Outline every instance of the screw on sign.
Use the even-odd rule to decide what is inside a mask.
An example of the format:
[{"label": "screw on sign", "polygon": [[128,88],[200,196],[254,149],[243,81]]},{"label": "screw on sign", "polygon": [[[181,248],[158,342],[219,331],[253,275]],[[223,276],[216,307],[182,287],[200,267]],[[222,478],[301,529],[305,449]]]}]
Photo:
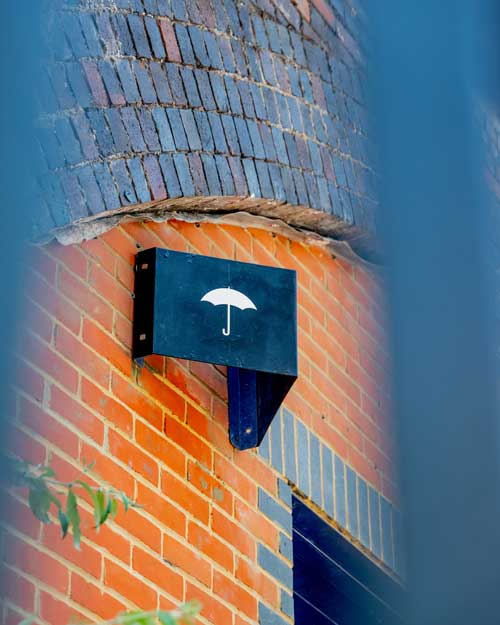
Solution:
[{"label": "screw on sign", "polygon": [[244,294],[237,290],[228,287],[214,289],[206,293],[200,300],[211,303],[216,306],[219,305],[227,305],[227,327],[222,329],[222,334],[229,337],[231,328],[231,306],[235,306],[241,310],[250,309],[258,310],[253,302]]}]

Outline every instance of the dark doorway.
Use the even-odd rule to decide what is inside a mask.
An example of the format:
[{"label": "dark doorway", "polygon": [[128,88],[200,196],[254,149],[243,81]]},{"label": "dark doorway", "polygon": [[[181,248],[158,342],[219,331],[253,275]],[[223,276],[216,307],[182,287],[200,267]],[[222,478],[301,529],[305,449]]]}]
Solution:
[{"label": "dark doorway", "polygon": [[399,584],[302,502],[294,496],[293,503],[294,595],[295,625],[403,625],[401,610],[403,591]]}]

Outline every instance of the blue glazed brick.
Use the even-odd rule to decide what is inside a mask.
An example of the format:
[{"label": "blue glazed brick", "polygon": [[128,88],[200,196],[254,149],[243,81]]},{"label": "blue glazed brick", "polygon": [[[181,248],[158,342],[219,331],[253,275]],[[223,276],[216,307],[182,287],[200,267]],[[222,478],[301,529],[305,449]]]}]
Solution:
[{"label": "blue glazed brick", "polygon": [[107,210],[113,210],[120,207],[121,204],[113,178],[107,165],[103,163],[96,163],[94,166],[94,170]]},{"label": "blue glazed brick", "polygon": [[255,111],[255,116],[260,120],[266,120],[267,116],[265,105],[262,93],[262,91],[258,85],[251,83],[250,88],[252,98]]},{"label": "blue glazed brick", "polygon": [[175,30],[177,39],[183,62],[190,65],[195,65],[195,58],[194,53],[187,29],[181,24],[177,23],[175,26]]},{"label": "blue glazed brick", "polygon": [[125,160],[117,159],[110,162],[110,167],[113,177],[120,192],[120,197],[123,204],[130,204],[137,203],[138,199],[134,189],[131,176],[127,168]]},{"label": "blue glazed brick", "polygon": [[120,108],[121,116],[131,141],[133,150],[136,152],[144,152],[146,148],[140,125],[134,109],[130,107]]},{"label": "blue glazed brick", "polygon": [[279,119],[277,106],[275,96],[272,90],[268,88],[263,88],[262,92],[264,97],[268,120],[272,123],[275,124],[279,123]]},{"label": "blue glazed brick", "polygon": [[323,491],[324,510],[332,519],[334,516],[334,492],[333,469],[332,453],[330,449],[323,444],[322,445],[322,467]]},{"label": "blue glazed brick", "polygon": [[77,58],[81,58],[90,55],[80,24],[78,20],[78,15],[73,13],[63,13],[60,17],[64,31],[74,53]]},{"label": "blue glazed brick", "polygon": [[365,547],[370,548],[369,519],[368,496],[367,484],[362,478],[358,477],[358,490],[359,512],[359,537],[361,542]]},{"label": "blue glazed brick", "polygon": [[238,13],[236,8],[236,4],[230,0],[223,0],[223,2],[228,19],[231,30],[234,35],[238,37],[241,35],[241,28]]},{"label": "blue glazed brick", "polygon": [[233,78],[229,76],[225,76],[224,79],[226,89],[229,100],[230,109],[233,114],[239,115],[243,114],[239,92],[235,82]]},{"label": "blue glazed brick", "polygon": [[189,153],[187,157],[196,195],[209,196],[209,191],[203,165],[199,154]]},{"label": "blue glazed brick", "polygon": [[285,142],[284,133],[280,129],[273,127],[272,132],[274,146],[276,150],[277,158],[278,161],[283,164],[288,164],[290,163],[286,146]]},{"label": "blue glazed brick", "polygon": [[279,41],[281,50],[284,56],[288,58],[292,55],[292,48],[290,40],[289,33],[288,29],[278,23],[277,28]]},{"label": "blue glazed brick", "polygon": [[298,470],[298,486],[306,495],[310,495],[310,479],[309,470],[310,466],[309,449],[308,432],[303,423],[297,420],[297,448]]},{"label": "blue glazed brick", "polygon": [[342,205],[342,209],[344,220],[349,223],[353,223],[353,212],[350,194],[343,190],[344,189],[339,189],[339,196],[341,199]]},{"label": "blue glazed brick", "polygon": [[275,163],[268,163],[268,168],[271,181],[273,188],[274,198],[281,201],[287,201],[287,195],[281,174],[282,168]]},{"label": "blue glazed brick", "polygon": [[[77,102],[82,108],[87,108],[93,104],[93,97],[90,91],[81,67],[80,63],[68,63],[66,66],[67,80],[67,84],[63,72],[59,71],[51,73],[51,77],[58,100],[62,108],[72,108]],[[70,88],[68,90],[68,83]]]},{"label": "blue glazed brick", "polygon": [[227,72],[234,73],[236,70],[236,66],[230,42],[230,40],[224,37],[223,38],[219,38],[218,42],[219,50],[222,56],[222,60],[224,68]]},{"label": "blue glazed brick", "polygon": [[215,146],[207,114],[203,111],[194,111],[194,116],[197,128],[198,133],[204,150],[210,152],[214,152]]},{"label": "blue glazed brick", "polygon": [[143,62],[133,59],[132,64],[135,76],[136,77],[142,99],[146,104],[156,103],[157,101],[156,93],[154,89],[150,74],[146,66]]},{"label": "blue glazed brick", "polygon": [[275,22],[271,20],[267,19],[264,22],[267,34],[270,47],[272,51],[276,53],[280,53],[281,51],[278,34]]},{"label": "blue glazed brick", "polygon": [[335,502],[336,506],[335,514],[335,518],[341,526],[346,527],[346,512],[345,489],[345,474],[344,476],[345,469],[343,461],[335,454],[334,460],[335,482]]},{"label": "blue glazed brick", "polygon": [[171,0],[172,13],[175,18],[179,20],[186,21],[188,16],[187,17],[186,6],[184,0]]},{"label": "blue glazed brick", "polygon": [[205,45],[205,41],[203,31],[193,26],[188,26],[188,32],[196,58],[202,66],[206,67],[210,67],[210,59],[207,52]]},{"label": "blue glazed brick", "polygon": [[212,113],[208,113],[207,116],[211,129],[215,147],[215,151],[222,153],[228,153],[228,146],[226,141],[225,132],[222,123],[221,118],[218,114]]},{"label": "blue glazed brick", "polygon": [[377,557],[381,557],[381,542],[380,519],[380,498],[378,493],[371,487],[369,487],[369,503],[370,519],[371,541],[371,548],[373,552]]},{"label": "blue glazed brick", "polygon": [[219,177],[216,165],[213,156],[205,153],[202,153],[201,157],[206,178],[208,185],[209,194],[213,196],[222,196],[222,189],[220,184]]},{"label": "blue glazed brick", "polygon": [[224,65],[222,60],[221,53],[216,37],[209,31],[204,31],[204,41],[206,49],[208,54],[210,66],[217,69],[224,69]]},{"label": "blue glazed brick", "polygon": [[302,118],[300,114],[298,105],[297,104],[297,100],[294,98],[287,98],[287,102],[290,115],[290,119],[292,128],[297,132],[303,132],[303,127]]},{"label": "blue glazed brick", "polygon": [[296,143],[300,161],[300,166],[305,169],[311,169],[311,162],[307,144],[302,137],[296,135],[295,139],[295,143]]},{"label": "blue glazed brick", "polygon": [[110,108],[106,111],[109,126],[113,137],[114,143],[118,152],[126,153],[131,151],[132,149],[130,138],[124,125],[118,109],[114,108]]},{"label": "blue glazed brick", "polygon": [[280,478],[278,478],[278,495],[280,499],[284,504],[290,508],[292,507],[292,492],[291,488],[287,482]]},{"label": "blue glazed brick", "polygon": [[247,125],[245,119],[238,117],[233,118],[242,154],[245,156],[254,156],[253,146],[250,137]]},{"label": "blue glazed brick", "polygon": [[292,94],[297,97],[302,97],[302,92],[300,84],[300,80],[298,71],[292,66],[288,66],[287,71],[288,69],[288,77]]},{"label": "blue glazed brick", "polygon": [[242,38],[245,40],[252,40],[253,34],[251,29],[250,16],[247,7],[242,4],[238,7],[239,9],[239,19],[242,29]]},{"label": "blue glazed brick", "polygon": [[246,61],[241,44],[238,40],[233,39],[231,42],[231,45],[238,73],[242,76],[246,76],[248,74],[248,70]]},{"label": "blue glazed brick", "polygon": [[291,42],[294,54],[295,59],[298,64],[304,67],[307,65],[303,44],[300,35],[293,31],[289,34],[291,35]]},{"label": "blue glazed brick", "polygon": [[320,443],[318,438],[314,434],[310,434],[310,448],[311,470],[311,498],[318,506],[322,507],[321,469],[321,464]]},{"label": "blue glazed brick", "polygon": [[348,528],[351,534],[358,539],[359,529],[357,502],[356,475],[350,467],[346,466],[347,503],[348,521]]},{"label": "blue glazed brick", "polygon": [[270,431],[268,430],[265,435],[258,449],[259,449],[259,453],[268,463],[270,460]]},{"label": "blue glazed brick", "polygon": [[246,55],[248,60],[249,72],[252,79],[257,82],[262,82],[262,74],[259,57],[254,48],[249,45],[245,46]]},{"label": "blue glazed brick", "polygon": [[229,111],[229,104],[224,83],[221,76],[219,74],[211,73],[210,76],[210,80],[212,88],[216,103],[216,106],[219,111],[225,112]]},{"label": "blue glazed brick", "polygon": [[280,604],[282,612],[288,616],[293,620],[294,618],[294,604],[293,595],[289,593],[282,589],[281,592],[281,600]]},{"label": "blue glazed brick", "polygon": [[280,535],[279,551],[287,560],[293,561],[293,546],[291,538],[281,532]]},{"label": "blue glazed brick", "polygon": [[309,198],[309,203],[311,207],[316,208],[320,207],[319,193],[317,184],[315,176],[314,176],[308,172],[304,172],[303,176],[304,176],[307,191]]},{"label": "blue glazed brick", "polygon": [[173,155],[175,167],[179,181],[182,191],[182,193],[185,197],[194,196],[195,192],[192,177],[187,160],[185,155],[177,153]]},{"label": "blue glazed brick", "polygon": [[180,73],[189,104],[193,107],[201,107],[202,105],[201,99],[199,93],[197,84],[194,75],[193,70],[187,67],[180,67]]},{"label": "blue glazed brick", "polygon": [[129,103],[137,103],[140,99],[139,93],[136,80],[131,68],[129,61],[124,59],[116,59],[116,65],[118,73],[125,96],[126,101]]},{"label": "blue glazed brick", "polygon": [[264,49],[269,48],[269,42],[263,20],[259,16],[255,15],[252,18],[253,29],[255,34],[255,39],[258,46]]},{"label": "blue glazed brick", "polygon": [[308,146],[311,159],[311,166],[314,172],[319,175],[323,175],[323,164],[321,156],[320,150],[317,144],[312,141],[308,141]]},{"label": "blue glazed brick", "polygon": [[259,625],[288,625],[287,621],[263,604],[259,602]]},{"label": "blue glazed brick", "polygon": [[168,109],[167,113],[170,125],[174,138],[175,144],[178,150],[182,150],[187,151],[189,147],[187,138],[185,133],[180,114],[178,109]]},{"label": "blue glazed brick", "polygon": [[253,147],[253,153],[257,159],[262,159],[266,158],[266,156],[264,148],[258,126],[256,122],[252,120],[247,120],[247,124],[248,130],[251,140]]},{"label": "blue glazed brick", "polygon": [[382,539],[382,556],[384,561],[389,567],[394,568],[393,538],[392,533],[392,505],[383,497],[381,497],[381,517]]},{"label": "blue glazed brick", "polygon": [[241,160],[242,161],[248,188],[251,196],[256,197],[260,197],[261,193],[259,183],[255,166],[253,159],[246,158]]},{"label": "blue glazed brick", "polygon": [[304,98],[309,102],[313,104],[314,102],[314,97],[309,77],[305,70],[301,70],[299,75],[300,79],[300,82]]},{"label": "blue glazed brick", "polygon": [[260,123],[258,125],[262,141],[265,150],[266,160],[273,162],[277,160],[277,157],[271,130],[266,124]]},{"label": "blue glazed brick", "polygon": [[273,577],[280,582],[284,587],[291,589],[293,582],[292,568],[286,563],[263,545],[259,543],[258,548],[258,564]]},{"label": "blue glazed brick", "polygon": [[197,127],[192,110],[190,109],[181,109],[180,112],[181,117],[184,128],[188,141],[190,149],[195,150],[201,150],[202,146]]},{"label": "blue glazed brick", "polygon": [[277,82],[276,74],[275,73],[271,55],[267,50],[261,50],[259,55],[260,59],[260,64],[262,68],[265,81],[270,85],[275,86]]},{"label": "blue glazed brick", "polygon": [[272,458],[272,466],[281,474],[283,469],[282,452],[282,446],[281,423],[280,412],[278,411],[273,420],[269,429],[271,438]]},{"label": "blue glazed brick", "polygon": [[203,104],[204,108],[208,111],[214,110],[217,108],[216,106],[207,72],[197,69],[194,72],[199,91]]},{"label": "blue glazed brick", "polygon": [[284,409],[283,414],[283,440],[285,460],[285,473],[291,482],[297,484],[297,470],[295,456],[295,443],[294,420],[293,415],[288,410]]},{"label": "blue glazed brick", "polygon": [[40,178],[40,185],[44,195],[47,199],[50,206],[50,210],[53,219],[56,226],[63,225],[67,225],[69,219],[69,215],[66,206],[65,197],[58,174],[48,173]]},{"label": "blue glazed brick", "polygon": [[156,20],[151,17],[147,16],[144,19],[144,21],[146,28],[153,50],[154,57],[159,58],[165,58],[166,54],[161,35],[157,25]]},{"label": "blue glazed brick", "polygon": [[255,160],[255,165],[257,172],[258,179],[261,192],[261,196],[267,199],[274,199],[274,193],[268,169],[266,162],[261,160]]},{"label": "blue glazed brick", "polygon": [[160,154],[159,161],[160,165],[166,185],[167,193],[169,198],[181,197],[182,193],[176,170],[174,164],[172,156],[169,154]]},{"label": "blue glazed brick", "polygon": [[319,198],[319,207],[323,210],[330,213],[331,205],[329,190],[327,180],[323,177],[317,177],[316,180],[318,188]]},{"label": "blue glazed brick", "polygon": [[165,198],[167,194],[161,170],[156,155],[150,154],[144,157],[144,167],[151,191],[154,199],[161,199]]},{"label": "blue glazed brick", "polygon": [[290,133],[283,133],[283,138],[284,138],[289,161],[292,167],[300,167],[301,165],[295,139]]},{"label": "blue glazed brick", "polygon": [[296,205],[298,202],[298,200],[295,189],[295,183],[293,178],[292,171],[288,166],[280,166],[280,170],[286,197],[287,202],[292,205]]},{"label": "blue glazed brick", "polygon": [[64,170],[59,173],[62,188],[67,202],[71,208],[72,217],[86,217],[88,214],[85,199],[83,195],[75,172],[70,170]]},{"label": "blue glazed brick", "polygon": [[[82,159],[82,154],[79,142],[68,119],[66,118],[58,118],[55,122],[55,129],[58,140],[66,159],[69,164],[74,164]],[[59,152],[60,148],[56,147],[56,143],[52,142],[50,151]],[[52,132],[46,134],[48,134],[55,138]]]},{"label": "blue glazed brick", "polygon": [[292,529],[292,518],[290,510],[268,495],[263,489],[259,488],[258,493],[258,507],[269,519],[278,524],[287,532],[291,535]]},{"label": "blue glazed brick", "polygon": [[89,56],[97,57],[101,56],[103,51],[97,33],[95,23],[93,17],[90,13],[82,12],[79,16],[81,27],[84,34],[89,54]]},{"label": "blue glazed brick", "polygon": [[240,147],[233,117],[228,115],[221,115],[220,117],[224,130],[226,140],[229,147],[229,151],[233,154],[241,154]]},{"label": "blue glazed brick", "polygon": [[293,168],[295,169],[291,169],[294,181],[296,194],[297,194],[298,202],[299,204],[304,206],[309,204],[309,200],[303,174],[300,170]]},{"label": "blue glazed brick", "polygon": [[222,187],[223,195],[235,195],[235,189],[233,180],[230,168],[227,161],[225,157],[220,155],[215,155],[216,168],[219,175],[220,180]]},{"label": "blue glazed brick", "polygon": [[87,165],[78,169],[78,178],[85,197],[88,208],[91,214],[96,214],[105,211],[106,209],[102,196],[101,191],[98,185],[91,166]]},{"label": "blue glazed brick", "polygon": [[107,92],[111,101],[115,105],[121,105],[125,103],[125,98],[115,70],[112,64],[106,60],[101,60],[98,64],[100,74],[103,80]]},{"label": "blue glazed brick", "polygon": [[153,120],[154,120],[161,146],[163,151],[175,151],[175,144],[168,119],[167,118],[165,111],[162,107],[155,107],[152,111]]},{"label": "blue glazed brick", "polygon": [[137,53],[139,57],[150,58],[152,55],[144,25],[144,22],[142,18],[134,14],[128,14],[128,22]]},{"label": "blue glazed brick", "polygon": [[160,151],[160,144],[156,127],[152,117],[151,110],[142,107],[138,109],[138,115],[144,139],[149,150],[156,151]]},{"label": "blue glazed brick", "polygon": [[172,94],[163,68],[160,63],[154,61],[150,63],[150,70],[156,92],[159,101],[164,104],[173,102]]},{"label": "blue glazed brick", "polygon": [[[123,55],[128,56],[135,56],[135,50],[126,18],[123,14],[118,13],[111,15],[111,20],[120,42],[120,50]],[[96,56],[95,53],[91,53],[90,56]],[[99,52],[97,56],[101,55]]]},{"label": "blue glazed brick", "polygon": [[178,66],[172,63],[165,63],[164,67],[165,67],[171,91],[175,102],[180,105],[184,105],[187,104],[187,100]]},{"label": "blue glazed brick", "polygon": [[243,196],[248,196],[248,190],[245,176],[240,157],[228,157],[228,161],[231,171],[233,178],[235,186],[235,191],[236,195]]},{"label": "blue glazed brick", "polygon": [[276,95],[276,99],[280,118],[280,122],[283,127],[288,129],[292,129],[292,125],[290,117],[290,114],[288,106],[287,98],[281,94],[277,93]]},{"label": "blue glazed brick", "polygon": [[94,131],[101,154],[105,156],[112,154],[115,150],[113,139],[109,128],[107,124],[102,110],[90,110],[87,114],[90,124]]},{"label": "blue glazed brick", "polygon": [[244,81],[238,81],[238,88],[240,96],[244,111],[244,115],[249,118],[255,118],[255,111],[253,103],[253,99],[251,96],[248,82]]}]

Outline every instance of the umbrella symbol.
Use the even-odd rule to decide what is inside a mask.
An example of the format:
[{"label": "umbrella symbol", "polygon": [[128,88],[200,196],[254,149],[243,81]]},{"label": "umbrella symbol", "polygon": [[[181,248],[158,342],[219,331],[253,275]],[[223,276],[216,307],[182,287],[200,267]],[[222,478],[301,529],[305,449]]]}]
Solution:
[{"label": "umbrella symbol", "polygon": [[205,301],[211,303],[216,306],[219,305],[227,305],[227,328],[222,329],[222,333],[225,337],[230,335],[230,310],[232,305],[242,310],[251,309],[257,310],[255,304],[244,294],[239,291],[229,288],[220,288],[214,289],[208,292],[202,297],[200,301]]}]

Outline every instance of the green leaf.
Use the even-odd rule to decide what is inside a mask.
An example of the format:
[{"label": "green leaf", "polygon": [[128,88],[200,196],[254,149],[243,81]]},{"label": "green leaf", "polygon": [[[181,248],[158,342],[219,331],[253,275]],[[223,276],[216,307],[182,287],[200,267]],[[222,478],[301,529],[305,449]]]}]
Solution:
[{"label": "green leaf", "polygon": [[94,505],[94,516],[97,530],[102,523],[102,518],[104,517],[105,509],[105,496],[103,490],[97,490]]},{"label": "green leaf", "polygon": [[28,498],[30,509],[37,518],[44,523],[50,523],[50,520],[48,516],[48,512],[52,501],[52,495],[42,480],[41,484],[34,488],[30,488]]},{"label": "green leaf", "polygon": [[89,472],[94,468],[96,461],[94,460],[84,466],[84,472]]},{"label": "green leaf", "polygon": [[58,513],[59,520],[61,527],[62,536],[63,540],[66,536],[69,528],[69,520],[67,516],[62,509],[63,508],[59,508]]},{"label": "green leaf", "polygon": [[159,611],[158,614],[158,620],[160,621],[161,625],[177,625],[177,620],[170,612],[166,611]]},{"label": "green leaf", "polygon": [[23,619],[18,625],[30,625],[32,624],[34,619],[32,618],[25,618],[27,619]]},{"label": "green leaf", "polygon": [[55,472],[53,468],[49,466],[45,466],[47,467],[43,467],[41,473],[40,472],[40,477],[44,477],[42,478],[48,477],[50,478],[55,477]]},{"label": "green leaf", "polygon": [[118,511],[118,501],[115,497],[110,497],[110,514],[112,518],[115,518]]},{"label": "green leaf", "polygon": [[80,517],[77,505],[77,498],[72,488],[69,488],[68,491],[66,513],[69,523],[72,526],[73,542],[76,548],[80,549],[81,534],[80,525]]}]

